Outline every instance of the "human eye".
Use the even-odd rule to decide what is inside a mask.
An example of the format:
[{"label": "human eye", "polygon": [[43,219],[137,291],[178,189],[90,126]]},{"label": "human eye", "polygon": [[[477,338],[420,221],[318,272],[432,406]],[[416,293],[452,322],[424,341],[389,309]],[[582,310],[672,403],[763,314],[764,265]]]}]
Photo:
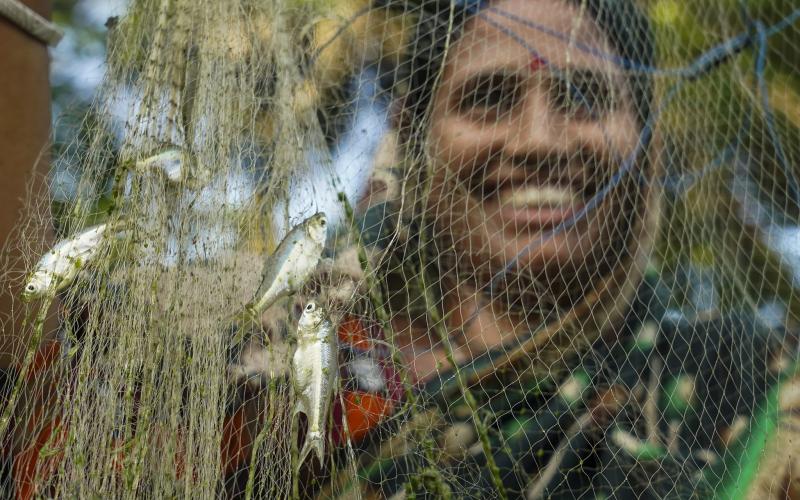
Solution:
[{"label": "human eye", "polygon": [[464,88],[458,103],[458,111],[463,114],[474,116],[479,115],[483,117],[490,114],[496,117],[511,112],[522,98],[523,94],[522,83],[517,77],[503,73],[495,73],[487,75],[482,75],[470,81]]},{"label": "human eye", "polygon": [[551,86],[551,98],[553,106],[556,110],[572,118],[583,120],[600,120],[615,108],[614,92],[607,78],[591,72],[576,72],[571,74],[558,77],[554,80]]}]

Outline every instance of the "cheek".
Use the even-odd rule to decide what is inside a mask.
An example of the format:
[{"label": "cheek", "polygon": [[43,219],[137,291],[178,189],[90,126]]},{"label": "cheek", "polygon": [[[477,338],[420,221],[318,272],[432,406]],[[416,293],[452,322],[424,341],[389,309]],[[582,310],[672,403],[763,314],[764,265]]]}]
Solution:
[{"label": "cheek", "polygon": [[434,162],[435,168],[434,176],[440,177],[446,174],[463,178],[471,175],[474,170],[487,162],[491,154],[492,148],[491,131],[484,130],[467,121],[453,117],[437,120],[432,126],[428,137],[429,153]]},{"label": "cheek", "polygon": [[616,169],[620,168],[623,160],[627,159],[635,149],[640,138],[639,125],[634,115],[627,111],[620,111],[609,116],[600,123],[586,124],[575,123],[566,130],[569,137],[580,138],[580,146],[590,151],[600,160],[611,168]]}]

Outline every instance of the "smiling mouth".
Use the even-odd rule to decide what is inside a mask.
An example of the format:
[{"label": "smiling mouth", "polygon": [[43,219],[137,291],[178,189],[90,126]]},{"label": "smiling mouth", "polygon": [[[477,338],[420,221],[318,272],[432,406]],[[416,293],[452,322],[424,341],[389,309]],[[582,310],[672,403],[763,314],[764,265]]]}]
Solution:
[{"label": "smiling mouth", "polygon": [[526,179],[520,183],[521,179],[508,179],[493,186],[493,196],[484,198],[484,206],[491,212],[491,206],[495,207],[497,215],[507,229],[515,232],[525,228],[536,231],[552,229],[560,225],[567,223],[581,212],[596,191],[594,179],[580,177],[572,179]]},{"label": "smiling mouth", "polygon": [[515,190],[510,193],[499,193],[499,215],[505,226],[512,230],[517,231],[523,228],[535,230],[545,230],[552,229],[572,219],[584,206],[582,199],[575,191],[567,187],[553,186],[531,186]]},{"label": "smiling mouth", "polygon": [[510,206],[516,209],[531,208],[548,208],[555,209],[570,208],[580,202],[579,198],[571,187],[566,187],[546,185],[544,186],[532,186],[521,189],[516,189],[509,195],[505,195],[501,194],[501,204],[504,206]]},{"label": "smiling mouth", "polygon": [[588,203],[597,193],[605,179],[605,168],[593,161],[578,165],[559,164],[543,166],[533,169],[488,164],[485,168],[473,172],[469,179],[470,189],[473,195],[481,200],[485,216],[492,218],[503,227],[505,232],[514,233],[525,230],[535,232],[552,229],[563,224],[569,225],[572,220],[581,215]]}]

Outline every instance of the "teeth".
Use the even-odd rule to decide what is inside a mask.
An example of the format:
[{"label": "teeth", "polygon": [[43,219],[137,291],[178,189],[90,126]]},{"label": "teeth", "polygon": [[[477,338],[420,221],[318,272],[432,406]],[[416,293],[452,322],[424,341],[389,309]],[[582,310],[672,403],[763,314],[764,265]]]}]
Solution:
[{"label": "teeth", "polygon": [[555,207],[570,206],[576,202],[576,195],[571,189],[553,186],[536,186],[519,190],[515,190],[508,198],[508,203],[516,208],[547,206]]}]

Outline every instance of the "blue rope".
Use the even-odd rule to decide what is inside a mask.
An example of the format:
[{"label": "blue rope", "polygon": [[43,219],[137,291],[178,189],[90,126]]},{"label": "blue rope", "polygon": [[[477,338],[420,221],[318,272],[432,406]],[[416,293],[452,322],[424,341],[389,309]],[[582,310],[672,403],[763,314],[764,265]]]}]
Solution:
[{"label": "blue rope", "polygon": [[664,177],[662,184],[663,188],[674,195],[676,199],[681,197],[698,183],[702,179],[715,171],[722,165],[731,159],[738,146],[738,140],[729,144],[710,161],[697,172],[677,176],[674,180],[668,176]]},{"label": "blue rope", "polygon": [[756,21],[755,26],[758,43],[758,49],[755,64],[755,71],[759,93],[761,98],[761,105],[768,133],[777,157],[778,161],[782,168],[787,181],[788,194],[796,207],[800,207],[800,187],[792,169],[786,158],[780,137],[776,128],[769,97],[765,76],[767,49],[767,31],[761,21]]},{"label": "blue rope", "polygon": [[743,119],[743,123],[738,132],[735,138],[701,169],[697,172],[680,175],[673,181],[671,176],[665,176],[662,182],[662,186],[671,193],[673,194],[676,199],[681,197],[693,187],[701,180],[715,171],[732,158],[742,144],[745,137],[749,134],[752,124],[749,110]]},{"label": "blue rope", "polygon": [[481,14],[478,15],[488,23],[492,25],[502,33],[515,41],[528,51],[531,56],[537,58],[543,62],[546,66],[551,67],[554,71],[558,71],[558,68],[551,64],[549,60],[547,59],[529,44],[519,35],[510,28]]},{"label": "blue rope", "polygon": [[766,36],[770,37],[782,31],[790,26],[800,19],[800,9],[795,9],[794,11],[785,17],[780,21],[774,24],[767,28],[766,32]]},{"label": "blue rope", "polygon": [[[738,35],[709,49],[696,58],[691,64],[683,67],[663,69],[648,65],[606,52],[575,40],[565,34],[498,8],[491,6],[484,9],[563,41],[574,44],[577,49],[611,62],[624,69],[638,71],[659,77],[677,77],[689,79],[696,79],[748,47],[754,42],[752,33],[746,32]],[[772,36],[795,23],[800,17],[800,8],[794,10],[780,21],[772,25],[765,30],[766,37]],[[480,13],[482,19],[487,19],[484,13]]]}]

